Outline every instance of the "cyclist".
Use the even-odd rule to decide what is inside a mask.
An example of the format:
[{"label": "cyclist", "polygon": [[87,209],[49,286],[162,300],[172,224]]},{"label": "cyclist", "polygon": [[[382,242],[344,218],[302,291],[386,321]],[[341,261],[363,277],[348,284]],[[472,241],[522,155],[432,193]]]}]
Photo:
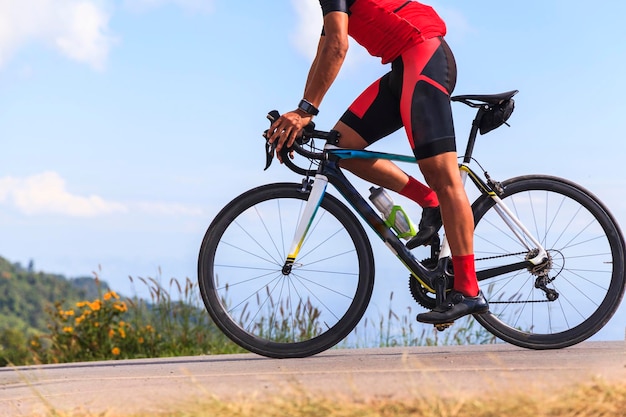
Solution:
[{"label": "cyclist", "polygon": [[404,126],[420,169],[429,187],[408,175],[392,162],[385,160],[343,160],[342,166],[367,181],[397,192],[415,201],[424,208],[417,235],[406,244],[410,249],[427,243],[443,224],[451,247],[454,272],[454,287],[443,304],[431,311],[417,315],[417,321],[434,324],[449,323],[463,316],[488,311],[488,303],[479,290],[475,270],[473,248],[473,215],[458,170],[454,129],[450,103],[450,95],[456,83],[456,67],[453,55],[444,39],[446,25],[431,7],[416,1],[396,0],[320,0],[324,24],[316,55],[308,75],[302,99],[296,110],[284,114],[273,123],[268,133],[269,142],[276,143],[277,154],[283,146],[291,146],[301,131],[317,113],[323,98],[335,80],[347,53],[349,35],[366,48],[371,55],[381,58],[383,64],[391,63],[391,71],[376,81],[357,98],[333,128],[340,133],[339,147],[362,149]]}]

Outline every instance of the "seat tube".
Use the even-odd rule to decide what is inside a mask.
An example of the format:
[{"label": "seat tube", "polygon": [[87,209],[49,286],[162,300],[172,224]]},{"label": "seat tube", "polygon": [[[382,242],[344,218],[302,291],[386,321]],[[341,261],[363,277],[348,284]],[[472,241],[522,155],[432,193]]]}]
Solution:
[{"label": "seat tube", "polygon": [[323,198],[328,184],[328,177],[317,173],[308,199],[297,226],[288,256],[285,263],[284,271],[291,268],[295,261],[302,245],[306,237],[307,232],[311,225]]}]

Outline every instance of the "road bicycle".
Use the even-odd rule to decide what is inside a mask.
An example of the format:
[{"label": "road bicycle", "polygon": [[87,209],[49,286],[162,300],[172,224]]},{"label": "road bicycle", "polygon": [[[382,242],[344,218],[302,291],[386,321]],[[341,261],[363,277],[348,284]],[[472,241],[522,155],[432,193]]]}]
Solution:
[{"label": "road bicycle", "polygon": [[[343,174],[339,161],[350,158],[384,159],[414,164],[415,157],[364,150],[342,149],[337,146],[338,132],[317,131],[312,123],[290,150],[283,149],[283,160],[288,168],[305,178],[299,183],[272,183],[249,190],[228,203],[212,221],[202,241],[198,263],[199,287],[206,309],[219,328],[238,345],[259,355],[276,358],[306,357],[327,350],[345,339],[362,319],[373,292],[375,267],[372,247],[361,221],[370,227],[409,271],[409,289],[416,302],[430,310],[443,301],[453,284],[454,274],[450,259],[450,251],[445,235],[436,235],[430,243],[430,256],[419,261],[390,225]],[[513,110],[515,90],[501,94],[456,96],[451,99],[477,109],[465,152],[459,165],[461,177],[478,190],[479,196],[471,205],[475,221],[474,243],[478,281],[490,305],[490,312],[474,316],[484,328],[503,341],[528,349],[554,349],[567,347],[588,339],[602,328],[618,309],[625,290],[625,243],[618,224],[602,202],[586,189],[568,180],[546,175],[525,175],[497,182],[479,165],[482,175],[470,168],[476,137],[505,124]],[[266,169],[271,163],[275,150],[266,142]],[[339,193],[345,202],[327,192],[329,182]],[[267,118],[274,119],[280,115],[274,111]],[[450,324],[437,326],[441,331]],[[294,160],[287,155],[296,152]]]}]

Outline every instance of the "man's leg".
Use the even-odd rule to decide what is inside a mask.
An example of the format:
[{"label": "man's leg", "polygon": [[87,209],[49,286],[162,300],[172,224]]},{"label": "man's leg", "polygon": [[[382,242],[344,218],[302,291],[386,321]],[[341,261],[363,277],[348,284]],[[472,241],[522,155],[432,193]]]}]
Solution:
[{"label": "man's leg", "polygon": [[459,173],[456,152],[447,152],[439,155],[421,160],[418,163],[426,181],[436,193],[439,199],[446,235],[450,243],[451,250],[453,255],[466,255],[473,254],[473,234],[474,226],[472,210]]},{"label": "man's leg", "polygon": [[454,290],[445,304],[428,313],[418,314],[418,321],[429,323],[441,323],[450,322],[468,314],[481,313],[488,311],[488,304],[479,291],[475,270],[473,250],[473,238],[474,224],[472,211],[458,169],[456,152],[449,152],[419,161],[420,168],[427,182],[435,191],[439,198],[446,236],[450,245],[454,270]]},{"label": "man's leg", "polygon": [[[409,176],[391,161],[385,160],[346,159],[341,161],[340,165],[354,174],[367,181],[378,185],[395,192],[399,192],[409,183]],[[340,120],[333,129],[340,133],[339,146],[343,148],[354,149],[365,149],[369,144],[354,130]]]}]

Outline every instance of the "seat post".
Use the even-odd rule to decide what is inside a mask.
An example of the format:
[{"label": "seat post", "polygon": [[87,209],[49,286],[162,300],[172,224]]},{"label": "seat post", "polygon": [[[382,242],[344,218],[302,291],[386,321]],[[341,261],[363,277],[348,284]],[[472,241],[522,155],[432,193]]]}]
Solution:
[{"label": "seat post", "polygon": [[475,143],[479,129],[479,125],[485,111],[485,106],[480,106],[478,110],[477,114],[472,124],[472,128],[471,128],[466,148],[464,155],[463,163],[467,164],[471,162],[471,158],[473,153]]}]

